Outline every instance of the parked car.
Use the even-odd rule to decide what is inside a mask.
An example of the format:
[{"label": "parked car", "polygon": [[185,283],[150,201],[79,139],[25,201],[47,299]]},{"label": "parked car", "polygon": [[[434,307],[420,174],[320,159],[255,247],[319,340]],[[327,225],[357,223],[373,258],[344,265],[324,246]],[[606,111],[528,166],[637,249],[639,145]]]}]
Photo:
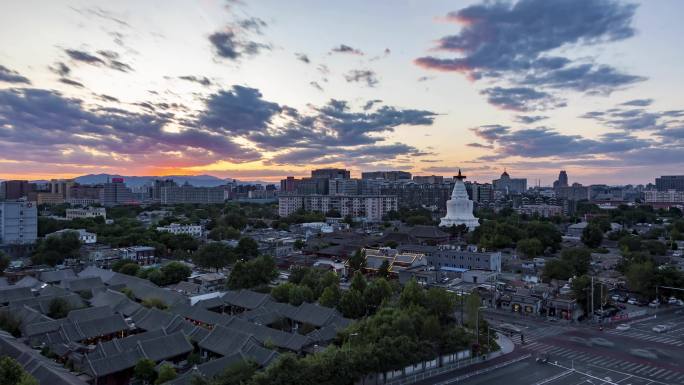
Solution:
[{"label": "parked car", "polygon": [[622,298],[620,295],[616,294],[611,296],[611,300],[616,301],[614,302],[619,302],[623,299]]},{"label": "parked car", "polygon": [[656,299],[652,301],[647,305],[650,307],[655,308],[659,306],[660,305],[660,301]]},{"label": "parked car", "polygon": [[636,298],[629,298],[627,302],[629,304],[633,305],[637,305],[638,302]]},{"label": "parked car", "polygon": [[678,303],[678,299],[674,297],[670,297],[668,301],[668,304],[673,305],[679,304]]},{"label": "parked car", "polygon": [[628,324],[619,324],[616,328],[616,330],[621,331],[626,331],[631,329],[631,326]]}]

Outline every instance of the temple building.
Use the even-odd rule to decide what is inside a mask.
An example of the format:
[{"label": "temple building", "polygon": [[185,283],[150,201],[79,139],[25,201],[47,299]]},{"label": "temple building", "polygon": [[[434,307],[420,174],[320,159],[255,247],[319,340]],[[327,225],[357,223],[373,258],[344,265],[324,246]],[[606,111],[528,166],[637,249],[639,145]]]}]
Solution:
[{"label": "temple building", "polygon": [[451,199],[446,202],[447,212],[446,216],[441,219],[440,226],[447,227],[463,225],[467,226],[470,232],[480,225],[479,224],[478,220],[473,214],[473,202],[469,199],[465,185],[463,181],[465,177],[460,170],[454,181],[454,188],[451,195]]}]

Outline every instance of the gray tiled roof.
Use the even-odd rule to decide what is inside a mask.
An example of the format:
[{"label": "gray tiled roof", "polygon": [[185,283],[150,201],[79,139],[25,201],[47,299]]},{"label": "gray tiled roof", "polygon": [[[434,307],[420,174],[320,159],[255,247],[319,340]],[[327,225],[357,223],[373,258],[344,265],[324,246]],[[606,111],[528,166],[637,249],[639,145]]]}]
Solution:
[{"label": "gray tiled roof", "polygon": [[314,342],[302,334],[290,333],[260,325],[255,324],[245,320],[237,318],[233,318],[229,323],[225,325],[227,328],[237,330],[251,335],[263,345],[269,343],[279,348],[290,350],[295,352],[299,352],[306,346]]},{"label": "gray tiled roof", "polygon": [[67,316],[68,319],[75,322],[80,322],[89,321],[95,319],[99,319],[108,317],[114,314],[111,308],[104,306],[98,307],[92,307],[74,310],[70,311]]},{"label": "gray tiled roof", "polygon": [[41,385],[86,385],[88,384],[54,362],[41,355],[37,352],[5,332],[0,331],[0,355],[7,355],[13,358],[19,362],[29,374],[36,378]]},{"label": "gray tiled roof", "polygon": [[224,355],[224,356],[240,352],[246,345],[258,343],[250,334],[218,325],[209,334],[209,335],[199,342],[199,347],[217,354]]},{"label": "gray tiled roof", "polygon": [[0,304],[8,303],[11,301],[33,297],[33,293],[32,293],[30,288],[24,287],[9,286],[0,288]]},{"label": "gray tiled roof", "polygon": [[103,287],[104,284],[100,277],[84,277],[82,278],[76,278],[64,280],[61,282],[61,286],[71,291],[89,291],[95,288]]},{"label": "gray tiled roof", "polygon": [[34,287],[42,285],[43,283],[35,278],[29,275],[25,276],[15,283],[16,288],[17,287],[23,287],[34,288]]},{"label": "gray tiled roof", "polygon": [[124,294],[120,292],[108,289],[108,290],[95,293],[90,302],[92,306],[107,306],[113,309],[114,312],[121,314],[125,316],[129,316],[143,307],[139,304],[131,300]]},{"label": "gray tiled roof", "polygon": [[43,296],[26,298],[10,302],[9,305],[12,308],[26,306],[28,306],[44,314],[49,313],[50,304],[54,299],[59,298],[63,299],[68,304],[70,308],[75,309],[84,307],[85,304],[79,295],[72,293],[68,293],[67,295],[57,296]]},{"label": "gray tiled roof", "polygon": [[238,291],[229,291],[222,297],[225,303],[230,305],[248,309],[254,309],[263,305],[267,302],[272,301],[270,295],[248,290],[242,290]]},{"label": "gray tiled roof", "polygon": [[162,335],[155,338],[132,341],[134,344],[127,344],[130,348],[116,352],[110,347],[110,349],[114,354],[99,358],[99,356],[87,357],[85,368],[88,373],[95,377],[101,377],[128,369],[133,368],[141,358],[147,358],[157,362],[189,353],[194,349],[182,333],[177,333],[170,335]]},{"label": "gray tiled roof", "polygon": [[192,306],[179,304],[168,310],[172,313],[178,314],[184,317],[192,320],[201,322],[208,325],[224,324],[230,321],[231,317],[226,315],[207,310],[197,306]]},{"label": "gray tiled roof", "polygon": [[43,282],[52,283],[59,282],[66,279],[75,278],[76,276],[72,269],[62,269],[60,270],[44,271],[39,274],[38,279]]}]

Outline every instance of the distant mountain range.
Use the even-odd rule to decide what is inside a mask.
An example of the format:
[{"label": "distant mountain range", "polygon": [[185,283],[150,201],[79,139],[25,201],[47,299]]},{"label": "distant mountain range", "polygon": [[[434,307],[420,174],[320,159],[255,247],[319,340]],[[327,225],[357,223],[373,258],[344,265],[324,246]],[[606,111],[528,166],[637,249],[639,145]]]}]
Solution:
[{"label": "distant mountain range", "polygon": [[[234,180],[231,178],[224,179],[209,175],[180,175],[158,176],[128,176],[113,174],[89,174],[74,178],[79,184],[98,184],[107,182],[108,179],[115,178],[123,178],[128,187],[137,187],[152,183],[155,179],[171,179],[180,185],[186,182],[194,186],[203,187],[213,187],[223,185]],[[235,180],[237,184],[270,184],[270,182],[258,181],[241,181]]]}]

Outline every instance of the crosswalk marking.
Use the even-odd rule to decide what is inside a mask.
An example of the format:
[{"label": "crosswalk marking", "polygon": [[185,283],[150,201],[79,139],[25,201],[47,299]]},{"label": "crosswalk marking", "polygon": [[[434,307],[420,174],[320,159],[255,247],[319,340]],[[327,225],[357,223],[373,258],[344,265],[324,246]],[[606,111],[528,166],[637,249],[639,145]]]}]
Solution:
[{"label": "crosswalk marking", "polygon": [[642,340],[677,346],[684,346],[684,340],[678,339],[676,337],[664,335],[653,335],[631,331],[618,331],[613,329],[607,331],[608,334],[619,335]]},{"label": "crosswalk marking", "polygon": [[530,349],[542,354],[549,354],[552,359],[556,359],[561,358],[591,365],[600,368],[619,368],[620,371],[645,378],[666,383],[681,383],[684,378],[684,374],[660,367],[655,367],[649,364],[626,361],[601,355],[596,355],[542,342],[535,342],[526,347]]}]

